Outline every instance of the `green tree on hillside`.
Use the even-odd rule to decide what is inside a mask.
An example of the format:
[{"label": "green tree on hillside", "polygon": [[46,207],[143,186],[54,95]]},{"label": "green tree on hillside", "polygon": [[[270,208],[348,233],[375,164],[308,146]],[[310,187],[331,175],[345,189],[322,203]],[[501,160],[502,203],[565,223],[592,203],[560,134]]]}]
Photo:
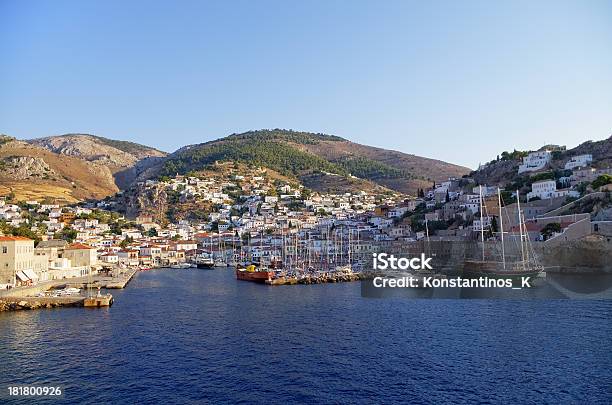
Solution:
[{"label": "green tree on hillside", "polygon": [[592,186],[594,190],[598,189],[602,186],[612,183],[612,175],[606,174],[599,176],[592,182]]}]

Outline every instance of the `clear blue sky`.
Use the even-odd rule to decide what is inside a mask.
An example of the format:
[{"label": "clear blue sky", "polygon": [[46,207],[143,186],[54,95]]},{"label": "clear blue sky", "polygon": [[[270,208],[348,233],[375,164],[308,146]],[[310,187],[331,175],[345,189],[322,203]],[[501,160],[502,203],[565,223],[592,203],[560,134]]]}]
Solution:
[{"label": "clear blue sky", "polygon": [[473,167],[505,150],[536,148],[547,142],[573,146],[585,140],[607,138],[612,132],[612,1],[381,1],[163,1],[36,1],[0,0],[0,131],[23,139],[78,131],[139,142],[172,151],[185,144],[197,143],[252,129],[277,127],[336,134],[354,141],[440,159]]}]

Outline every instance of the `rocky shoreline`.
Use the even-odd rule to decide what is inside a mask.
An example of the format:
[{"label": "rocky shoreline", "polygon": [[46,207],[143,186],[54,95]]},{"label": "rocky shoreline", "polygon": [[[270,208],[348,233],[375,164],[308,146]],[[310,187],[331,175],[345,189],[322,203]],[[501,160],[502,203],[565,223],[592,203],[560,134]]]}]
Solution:
[{"label": "rocky shoreline", "polygon": [[372,276],[364,273],[355,273],[351,274],[326,275],[312,276],[307,276],[299,278],[297,277],[282,277],[272,280],[266,281],[266,285],[306,285],[330,283],[351,282],[362,280]]}]

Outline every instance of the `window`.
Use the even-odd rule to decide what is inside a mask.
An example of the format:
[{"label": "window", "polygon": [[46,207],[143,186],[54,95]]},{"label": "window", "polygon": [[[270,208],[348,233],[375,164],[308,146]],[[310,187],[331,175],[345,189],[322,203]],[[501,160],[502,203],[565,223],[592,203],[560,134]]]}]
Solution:
[{"label": "window", "polygon": [[3,254],[7,254],[8,248],[7,246],[2,246],[2,252]]}]

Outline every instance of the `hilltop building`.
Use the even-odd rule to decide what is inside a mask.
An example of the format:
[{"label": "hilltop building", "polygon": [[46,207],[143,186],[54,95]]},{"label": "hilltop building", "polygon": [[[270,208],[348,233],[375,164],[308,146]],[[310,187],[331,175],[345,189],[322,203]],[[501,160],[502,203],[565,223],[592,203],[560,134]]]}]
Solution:
[{"label": "hilltop building", "polygon": [[531,172],[540,170],[546,167],[546,165],[550,162],[551,158],[551,152],[547,150],[543,150],[545,151],[530,152],[527,156],[523,158],[523,164],[519,165],[518,174],[526,172]]},{"label": "hilltop building", "polygon": [[578,168],[582,168],[588,166],[593,160],[593,158],[591,154],[585,154],[581,155],[578,155],[573,157],[567,162],[566,163],[564,167],[567,170],[572,170]]}]

